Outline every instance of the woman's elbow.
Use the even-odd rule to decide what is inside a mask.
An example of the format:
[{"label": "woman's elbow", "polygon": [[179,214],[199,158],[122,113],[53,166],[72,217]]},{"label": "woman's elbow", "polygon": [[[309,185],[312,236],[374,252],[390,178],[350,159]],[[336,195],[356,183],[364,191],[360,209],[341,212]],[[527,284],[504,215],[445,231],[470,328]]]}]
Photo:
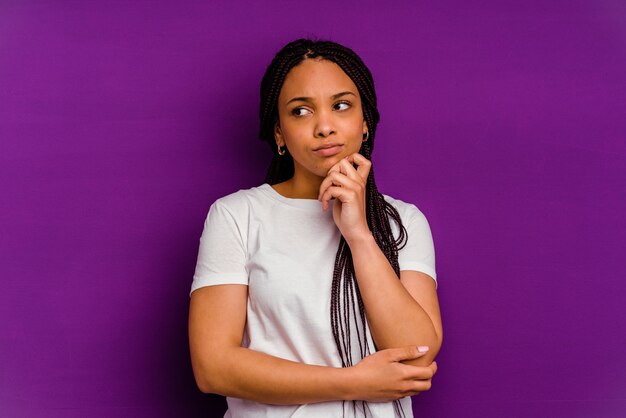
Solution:
[{"label": "woman's elbow", "polygon": [[201,392],[207,394],[221,394],[219,380],[219,372],[209,364],[206,364],[200,361],[192,361],[192,367],[196,385]]},{"label": "woman's elbow", "polygon": [[437,331],[431,344],[429,347],[429,350],[425,357],[426,357],[432,362],[440,351],[443,341],[443,335],[441,331]]},{"label": "woman's elbow", "polygon": [[440,328],[435,330],[435,341],[438,351],[441,347],[443,342],[443,330]]},{"label": "woman's elbow", "polygon": [[423,341],[416,345],[428,346],[428,352],[423,355],[420,359],[422,364],[429,364],[433,362],[438,354],[441,348],[443,340],[443,336],[441,331],[435,331],[431,337],[427,341]]},{"label": "woman's elbow", "polygon": [[193,366],[193,372],[196,384],[196,385],[201,392],[206,394],[215,393],[214,385],[212,383],[210,377],[210,373],[203,369],[198,366]]},{"label": "woman's elbow", "polygon": [[197,379],[196,380],[196,384],[198,388],[200,391],[201,392],[205,394],[210,394],[215,393],[212,389],[210,385],[205,381],[201,381]]}]

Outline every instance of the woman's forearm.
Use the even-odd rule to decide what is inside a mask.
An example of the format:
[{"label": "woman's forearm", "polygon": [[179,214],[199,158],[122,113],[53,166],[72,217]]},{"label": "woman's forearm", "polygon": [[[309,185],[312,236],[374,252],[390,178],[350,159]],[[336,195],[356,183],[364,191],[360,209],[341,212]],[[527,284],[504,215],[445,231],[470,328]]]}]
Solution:
[{"label": "woman's forearm", "polygon": [[235,347],[221,351],[221,355],[212,355],[209,367],[199,364],[197,356],[193,369],[198,385],[203,391],[270,404],[285,405],[345,400],[361,400],[377,402],[387,402],[418,394],[430,389],[432,377],[436,371],[436,364],[430,364],[425,367],[416,367],[401,363],[413,362],[425,355],[415,346],[382,350],[368,356],[354,366],[343,368],[309,365],[282,359],[241,347]]},{"label": "woman's forearm", "polygon": [[196,380],[200,389],[204,392],[251,400],[264,403],[283,405],[311,403],[317,402],[352,399],[355,395],[353,388],[354,384],[350,369],[311,365],[290,361],[241,347],[233,347],[222,351],[212,358],[209,364],[195,365]]},{"label": "woman's forearm", "polygon": [[355,395],[354,388],[362,378],[354,377],[354,370],[308,365],[276,357],[249,349],[241,346],[245,332],[246,316],[248,300],[248,286],[231,284],[225,285],[206,286],[195,290],[191,296],[189,315],[189,335],[190,355],[195,379],[199,389],[204,392],[274,404],[296,404],[343,399]]},{"label": "woman's forearm", "polygon": [[438,336],[432,320],[428,314],[411,295],[401,282],[371,234],[367,234],[349,242],[353,259],[354,267],[372,336],[378,348],[381,349],[411,345],[424,345],[430,347],[429,354],[411,363],[417,365],[425,365],[432,361],[440,348],[441,336]]}]

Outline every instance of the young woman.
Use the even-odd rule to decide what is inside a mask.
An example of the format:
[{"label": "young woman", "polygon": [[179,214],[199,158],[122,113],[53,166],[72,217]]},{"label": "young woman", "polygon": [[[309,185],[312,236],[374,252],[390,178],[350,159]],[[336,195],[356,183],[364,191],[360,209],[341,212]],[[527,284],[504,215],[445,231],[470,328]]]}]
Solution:
[{"label": "young woman", "polygon": [[192,366],[198,387],[204,392],[226,395],[229,409],[224,417],[299,417],[324,418],[362,416],[386,418],[396,416],[412,417],[410,396],[429,389],[437,367],[434,359],[442,343],[442,327],[437,297],[433,240],[426,218],[415,206],[378,193],[370,160],[379,118],[373,81],[369,70],[352,50],[333,42],[301,39],[288,44],[274,57],[261,82],[260,137],[271,145],[274,155],[264,184],[220,198],[210,208],[201,238],[198,259],[191,291],[189,330]]}]

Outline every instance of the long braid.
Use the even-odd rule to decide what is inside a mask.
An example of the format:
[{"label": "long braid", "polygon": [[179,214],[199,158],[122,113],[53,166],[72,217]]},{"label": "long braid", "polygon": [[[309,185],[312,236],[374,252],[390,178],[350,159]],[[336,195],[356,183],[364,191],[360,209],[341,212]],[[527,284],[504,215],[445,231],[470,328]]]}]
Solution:
[{"label": "long braid", "polygon": [[[291,69],[306,59],[320,58],[334,62],[352,79],[358,90],[362,100],[363,115],[369,131],[369,140],[363,143],[360,152],[366,158],[370,161],[379,117],[373,79],[369,70],[357,54],[350,49],[330,41],[316,41],[305,39],[299,39],[288,44],[275,56],[262,79],[260,95],[260,126],[259,137],[268,143],[274,153],[265,181],[270,184],[276,184],[290,179],[294,173],[294,162],[288,151],[282,156],[278,156],[274,136],[274,128],[278,120],[277,102],[285,78]],[[365,308],[355,275],[351,250],[342,235],[335,258],[331,288],[330,319],[334,339],[343,367],[351,367],[371,352],[367,336],[367,322]],[[373,166],[369,173],[366,185],[366,214],[368,226],[377,244],[399,278],[400,274],[398,259],[398,252],[406,243],[407,234],[397,210],[387,202],[376,187]],[[357,338],[359,358],[353,361],[353,345],[351,339],[352,327],[350,323],[354,323]],[[366,401],[352,401],[354,414],[359,402],[364,416],[368,417],[369,408]],[[394,401],[395,416],[406,416],[399,401]],[[398,236],[394,237],[391,222],[397,224]]]}]

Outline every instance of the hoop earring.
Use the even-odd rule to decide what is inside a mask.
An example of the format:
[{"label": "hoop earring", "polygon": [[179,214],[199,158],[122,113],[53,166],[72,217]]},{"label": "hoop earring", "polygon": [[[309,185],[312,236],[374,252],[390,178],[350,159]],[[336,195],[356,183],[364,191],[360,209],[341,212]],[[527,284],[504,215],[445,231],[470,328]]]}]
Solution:
[{"label": "hoop earring", "polygon": [[363,138],[363,142],[367,142],[369,139],[369,131],[370,130],[366,131],[365,137]]},{"label": "hoop earring", "polygon": [[279,155],[281,156],[285,155],[286,151],[286,150],[281,148],[281,146],[277,144],[277,150]]}]

